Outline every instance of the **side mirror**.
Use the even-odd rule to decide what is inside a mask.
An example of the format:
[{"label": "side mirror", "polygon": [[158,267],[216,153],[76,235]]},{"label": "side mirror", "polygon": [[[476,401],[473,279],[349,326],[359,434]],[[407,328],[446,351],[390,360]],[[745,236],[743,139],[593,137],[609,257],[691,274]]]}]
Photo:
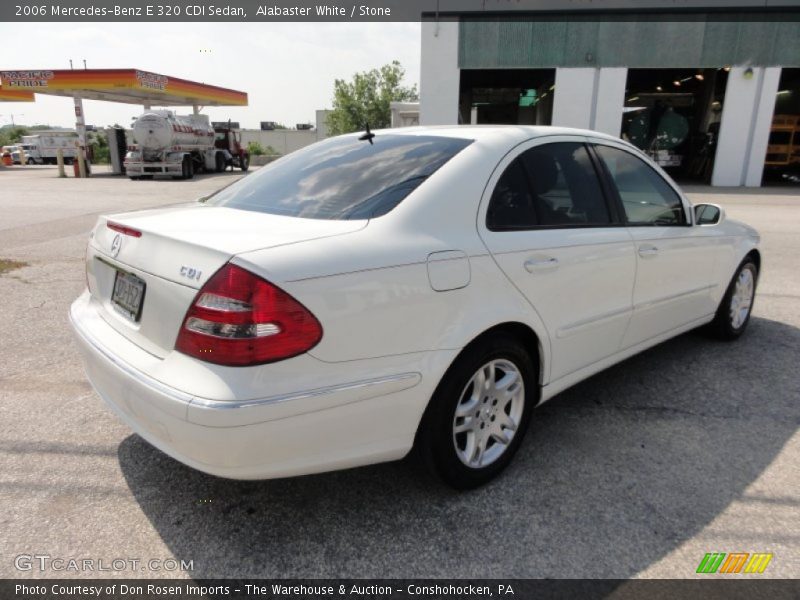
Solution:
[{"label": "side mirror", "polygon": [[722,222],[726,216],[723,208],[715,204],[703,203],[694,206],[695,225],[707,226],[716,225]]}]

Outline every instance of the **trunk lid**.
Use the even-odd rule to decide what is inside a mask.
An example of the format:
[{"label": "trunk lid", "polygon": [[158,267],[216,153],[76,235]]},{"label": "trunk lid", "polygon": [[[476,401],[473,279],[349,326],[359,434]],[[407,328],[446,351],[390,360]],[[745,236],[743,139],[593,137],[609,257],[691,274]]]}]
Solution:
[{"label": "trunk lid", "polygon": [[[89,288],[103,318],[120,333],[150,353],[162,357],[171,352],[184,317],[197,292],[211,276],[236,254],[354,232],[365,227],[368,221],[344,221],[301,219],[221,207],[190,205],[100,217],[95,227],[87,252],[87,276]],[[130,305],[137,307],[139,312],[124,309]]]},{"label": "trunk lid", "polygon": [[[346,221],[303,219],[221,207],[193,205],[114,215],[100,218],[95,228],[92,243],[97,251],[124,264],[170,281],[198,289],[218,269],[233,256],[240,253],[290,244],[357,231],[366,226],[367,221]],[[142,232],[141,238],[123,234],[108,227],[109,222]],[[112,248],[119,234],[118,248]]]}]

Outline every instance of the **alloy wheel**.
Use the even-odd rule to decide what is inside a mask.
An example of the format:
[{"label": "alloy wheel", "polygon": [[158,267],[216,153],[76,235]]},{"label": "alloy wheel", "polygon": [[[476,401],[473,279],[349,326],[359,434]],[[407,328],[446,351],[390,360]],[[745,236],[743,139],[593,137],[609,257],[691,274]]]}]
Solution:
[{"label": "alloy wheel", "polygon": [[754,292],[754,276],[752,270],[748,268],[744,268],[739,274],[737,278],[731,299],[729,312],[731,325],[734,329],[739,329],[746,321],[751,308]]},{"label": "alloy wheel", "polygon": [[452,426],[453,441],[457,455],[463,464],[471,468],[482,468],[498,460],[509,447],[519,427],[524,409],[525,394],[523,378],[519,368],[507,359],[496,359],[485,364],[475,372],[463,390],[456,408]]}]

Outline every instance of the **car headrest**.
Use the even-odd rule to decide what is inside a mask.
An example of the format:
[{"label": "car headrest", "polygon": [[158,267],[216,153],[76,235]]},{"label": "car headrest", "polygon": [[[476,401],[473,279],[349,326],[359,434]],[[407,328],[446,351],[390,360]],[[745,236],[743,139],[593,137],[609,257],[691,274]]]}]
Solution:
[{"label": "car headrest", "polygon": [[549,154],[533,148],[525,158],[533,181],[534,193],[537,195],[545,194],[553,188],[557,181],[558,177],[558,168],[554,158]]}]

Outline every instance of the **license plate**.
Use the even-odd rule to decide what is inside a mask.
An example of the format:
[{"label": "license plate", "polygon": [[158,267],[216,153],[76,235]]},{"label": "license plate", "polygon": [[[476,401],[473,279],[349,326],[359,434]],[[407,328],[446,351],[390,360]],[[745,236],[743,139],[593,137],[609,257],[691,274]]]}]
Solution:
[{"label": "license plate", "polygon": [[135,322],[140,318],[145,289],[145,282],[135,275],[118,270],[116,273],[111,302],[115,309],[126,317]]}]

